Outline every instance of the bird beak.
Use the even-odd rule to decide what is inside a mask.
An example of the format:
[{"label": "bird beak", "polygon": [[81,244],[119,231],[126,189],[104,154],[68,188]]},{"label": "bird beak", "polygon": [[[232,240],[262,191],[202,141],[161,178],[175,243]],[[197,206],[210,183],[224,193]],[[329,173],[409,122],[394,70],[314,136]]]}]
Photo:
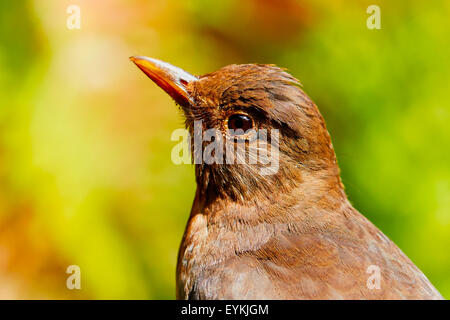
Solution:
[{"label": "bird beak", "polygon": [[129,59],[136,64],[142,71],[160,87],[174,99],[176,103],[183,107],[187,107],[193,104],[192,99],[187,90],[187,87],[190,82],[199,80],[196,76],[192,75],[185,71],[168,63],[152,58],[141,56],[134,56]]}]

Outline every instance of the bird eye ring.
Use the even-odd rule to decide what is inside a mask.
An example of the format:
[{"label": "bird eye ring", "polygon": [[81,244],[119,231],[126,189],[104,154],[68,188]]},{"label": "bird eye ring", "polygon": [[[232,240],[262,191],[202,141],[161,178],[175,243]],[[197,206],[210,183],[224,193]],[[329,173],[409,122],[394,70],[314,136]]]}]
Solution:
[{"label": "bird eye ring", "polygon": [[228,128],[233,131],[236,132],[236,135],[243,135],[246,131],[254,127],[253,121],[248,115],[242,114],[232,114],[228,119]]}]

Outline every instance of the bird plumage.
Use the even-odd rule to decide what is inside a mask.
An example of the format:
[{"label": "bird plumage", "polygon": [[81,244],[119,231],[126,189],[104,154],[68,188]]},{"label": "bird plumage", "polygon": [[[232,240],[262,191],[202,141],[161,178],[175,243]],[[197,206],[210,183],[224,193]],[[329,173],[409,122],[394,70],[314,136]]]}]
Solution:
[{"label": "bird plumage", "polygon": [[[227,119],[233,114],[244,113],[253,119],[255,129],[278,129],[279,137],[276,147],[279,158],[279,169],[271,175],[262,175],[259,170],[265,164],[211,164],[201,163],[195,165],[197,191],[179,252],[177,270],[177,298],[182,299],[441,299],[442,297],[423,274],[397,246],[351,205],[345,194],[330,136],[318,108],[302,90],[299,81],[285,71],[272,65],[248,65],[230,65],[217,71],[188,81],[172,81],[174,86],[183,86],[182,91],[171,91],[166,82],[163,87],[182,107],[186,120],[186,126],[195,139],[194,121],[202,120],[203,130],[214,128],[222,133],[225,140],[233,139],[227,134]],[[380,273],[380,286],[375,289],[368,284],[370,266],[375,266]],[[242,145],[246,152],[255,147],[256,141],[246,140]],[[156,82],[150,71],[146,72],[138,60],[133,61]],[[177,77],[177,71],[166,71],[172,80]]]}]

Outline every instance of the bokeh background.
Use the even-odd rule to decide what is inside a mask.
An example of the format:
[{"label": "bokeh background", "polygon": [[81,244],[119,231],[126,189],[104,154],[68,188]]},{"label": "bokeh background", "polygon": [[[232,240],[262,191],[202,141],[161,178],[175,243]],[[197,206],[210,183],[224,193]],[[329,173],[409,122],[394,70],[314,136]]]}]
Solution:
[{"label": "bokeh background", "polygon": [[[445,297],[450,297],[450,21],[450,1],[229,0],[225,1],[195,0],[95,0],[0,1],[0,299],[33,298],[77,298],[174,299],[176,255],[195,191],[193,167],[186,165],[175,166],[170,160],[170,150],[177,143],[170,140],[171,131],[183,126],[182,116],[171,100],[127,59],[132,55],[145,55],[165,60],[196,74],[208,73],[230,63],[273,63],[286,68],[303,83],[305,90],[318,105],[326,120],[333,139],[347,192],[354,205],[388,235],[424,272]],[[66,267],[80,265],[82,290],[67,290],[66,285]],[[381,7],[381,30],[369,30],[366,25],[368,6],[373,4]],[[69,30],[66,26],[68,5],[81,7],[81,29]]]}]

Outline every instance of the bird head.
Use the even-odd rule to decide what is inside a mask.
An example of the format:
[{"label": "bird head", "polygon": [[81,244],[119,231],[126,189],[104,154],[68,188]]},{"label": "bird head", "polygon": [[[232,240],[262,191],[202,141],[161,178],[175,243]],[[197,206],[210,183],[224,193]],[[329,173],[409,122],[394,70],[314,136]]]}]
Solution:
[{"label": "bird head", "polygon": [[206,197],[228,197],[239,202],[261,197],[270,198],[276,193],[315,184],[316,189],[319,181],[340,185],[339,171],[330,138],[323,119],[317,107],[301,88],[300,82],[284,70],[273,65],[249,64],[227,66],[217,71],[198,77],[167,63],[151,58],[137,56],[130,58],[143,72],[172,97],[182,109],[191,138],[191,150],[196,168],[196,177],[199,190]]}]

